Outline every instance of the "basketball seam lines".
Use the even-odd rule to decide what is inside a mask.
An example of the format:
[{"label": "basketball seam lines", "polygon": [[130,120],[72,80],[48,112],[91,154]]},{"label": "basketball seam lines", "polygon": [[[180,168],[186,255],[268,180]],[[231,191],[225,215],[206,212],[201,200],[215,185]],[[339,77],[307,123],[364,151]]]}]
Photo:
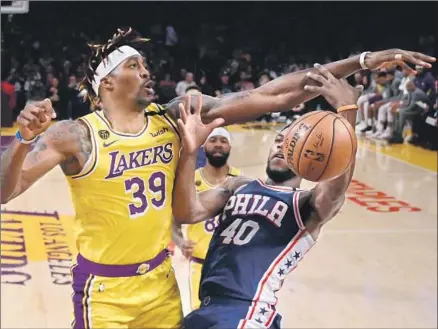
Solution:
[{"label": "basketball seam lines", "polygon": [[[299,155],[297,161],[297,172],[300,173],[299,169],[300,167],[300,160],[302,153],[302,151],[304,147],[307,142],[307,140],[316,126],[320,122],[326,117],[332,113],[330,112],[329,111],[326,115],[319,119],[310,130],[308,133],[307,137],[302,146],[299,152],[298,153]],[[309,114],[309,116],[307,118],[311,116]],[[333,143],[332,144],[333,146]]]},{"label": "basketball seam lines", "polygon": [[315,181],[318,181],[323,175],[324,174],[328,164],[331,157],[334,144],[335,140],[335,123],[338,118],[336,118],[333,120],[332,129],[333,129],[331,145],[329,154],[327,159],[326,164],[320,175]]},{"label": "basketball seam lines", "polygon": [[[350,159],[350,161],[346,167],[344,171],[344,174],[345,172],[349,167],[355,158],[357,156],[354,154],[354,150],[353,143],[351,145],[352,151],[352,155]],[[354,139],[350,132],[350,131],[346,125],[343,121],[339,119],[340,122],[346,127],[347,131],[349,134],[352,141],[354,141]]]}]

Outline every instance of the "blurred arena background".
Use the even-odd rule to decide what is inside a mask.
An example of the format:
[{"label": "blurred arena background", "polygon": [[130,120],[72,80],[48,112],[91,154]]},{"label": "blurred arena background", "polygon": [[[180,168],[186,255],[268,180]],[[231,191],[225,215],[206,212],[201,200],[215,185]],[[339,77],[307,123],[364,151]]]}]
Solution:
[{"label": "blurred arena background", "polygon": [[[143,48],[153,79],[157,103],[163,104],[193,88],[212,96],[255,88],[283,74],[348,57],[366,50],[376,50],[394,47],[418,51],[437,57],[437,2],[73,2],[48,2],[2,1],[1,30],[2,127],[1,151],[11,142],[15,133],[15,118],[28,102],[50,98],[60,119],[75,119],[90,112],[90,105],[78,87],[86,66],[87,42],[104,40],[118,27],[131,26],[152,41]],[[291,277],[282,292],[280,306],[287,328],[318,327],[437,328],[437,236],[436,225],[438,124],[437,91],[438,67],[437,63],[429,70],[424,70],[416,76],[407,76],[397,67],[375,72],[364,71],[348,78],[351,84],[363,84],[366,91],[359,106],[370,114],[358,115],[356,130],[359,139],[358,164],[346,204],[316,249]],[[70,284],[69,263],[75,252],[73,224],[74,215],[68,190],[60,170],[52,172],[22,196],[1,209],[1,326],[5,328],[41,327],[66,328],[70,322]],[[229,163],[249,175],[263,177],[267,149],[277,128],[312,110],[332,110],[324,98],[318,98],[283,112],[261,117],[255,122],[229,127],[234,139]],[[406,121],[400,129],[387,130],[389,125],[379,126],[379,112],[386,104],[396,120],[408,103],[416,109],[416,116]],[[59,233],[58,243],[71,254],[58,269],[51,264],[45,228],[50,226]],[[174,259],[187,313],[187,262],[176,249]],[[198,165],[205,165],[205,157],[200,149]]]}]

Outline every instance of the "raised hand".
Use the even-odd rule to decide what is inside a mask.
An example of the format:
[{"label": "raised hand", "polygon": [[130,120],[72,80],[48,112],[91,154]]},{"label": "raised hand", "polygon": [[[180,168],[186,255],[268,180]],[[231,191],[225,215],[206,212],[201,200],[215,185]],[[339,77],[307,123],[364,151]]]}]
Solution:
[{"label": "raised hand", "polygon": [[[199,147],[204,144],[208,136],[215,128],[220,126],[225,122],[223,118],[218,118],[208,124],[204,124],[201,119],[202,99],[202,94],[200,94],[195,96],[191,95],[185,97],[184,103],[179,103],[180,118],[177,122],[181,136],[183,149],[190,154],[196,153]],[[195,108],[193,113],[191,113],[191,97],[198,97]]]},{"label": "raised hand", "polygon": [[56,114],[49,99],[45,99],[44,101],[26,106],[20,113],[17,119],[18,128],[23,139],[27,141],[32,140],[46,130],[50,125],[52,119],[56,118]]},{"label": "raised hand", "polygon": [[322,95],[334,108],[338,108],[342,106],[356,104],[363,90],[363,86],[353,87],[344,79],[338,79],[331,74],[327,69],[319,64],[314,65],[318,73],[307,72],[307,76],[322,86],[315,86],[305,85],[304,88],[307,91],[318,93]]},{"label": "raised hand", "polygon": [[371,52],[366,55],[364,59],[364,63],[366,67],[372,70],[381,68],[385,67],[389,67],[393,65],[398,65],[407,70],[411,73],[416,74],[417,72],[411,68],[409,66],[406,62],[413,64],[422,66],[426,68],[430,68],[432,63],[436,61],[436,58],[417,52],[401,50],[402,49],[390,49],[388,50]]}]

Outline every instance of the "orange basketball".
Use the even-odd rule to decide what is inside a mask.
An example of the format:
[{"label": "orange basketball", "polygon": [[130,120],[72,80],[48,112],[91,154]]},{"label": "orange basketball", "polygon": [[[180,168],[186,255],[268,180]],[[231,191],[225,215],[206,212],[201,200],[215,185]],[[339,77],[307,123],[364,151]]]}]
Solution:
[{"label": "orange basketball", "polygon": [[355,133],[350,123],[344,118],[332,112],[318,111],[313,111],[301,117],[287,130],[283,147],[283,154],[289,166],[296,174],[304,179],[315,182],[319,182],[329,180],[337,177],[343,174],[348,168],[352,162],[355,156],[357,147],[357,141]]}]

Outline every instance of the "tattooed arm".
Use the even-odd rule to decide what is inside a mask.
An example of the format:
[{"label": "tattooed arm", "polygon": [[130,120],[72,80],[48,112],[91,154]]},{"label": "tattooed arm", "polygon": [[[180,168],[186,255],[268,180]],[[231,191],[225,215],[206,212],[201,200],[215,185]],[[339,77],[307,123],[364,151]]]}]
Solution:
[{"label": "tattooed arm", "polygon": [[40,137],[32,151],[30,151],[30,145],[21,144],[16,138],[1,157],[1,167],[0,171],[1,187],[1,201],[3,205],[25,191],[34,183],[57,165],[61,165],[62,168],[67,175],[77,174],[86,161],[91,151],[91,145],[88,130],[84,125],[77,121],[60,121],[52,126]]},{"label": "tattooed arm", "polygon": [[[270,112],[287,111],[298,105],[318,96],[318,92],[307,91],[302,88],[307,84],[317,85],[315,82],[308,78],[307,73],[317,71],[313,68],[311,69],[287,74],[275,79],[268,83],[253,90],[236,93],[227,94],[218,98],[203,95],[202,119],[204,123],[210,122],[219,117],[225,119],[224,125],[244,122],[256,119],[262,115]],[[395,49],[381,51],[368,53],[365,57],[365,65],[370,69],[376,69],[387,63],[396,62],[411,71],[413,70],[402,61],[406,61],[426,67],[431,67],[427,62],[435,62],[434,58],[418,53]],[[337,78],[342,78],[348,76],[362,69],[359,61],[360,57],[358,55],[339,61],[330,63],[324,66]],[[169,103],[166,107],[172,114],[173,118],[179,118],[178,104],[184,101],[184,97],[177,97]],[[191,95],[192,100],[190,104],[195,105],[196,99]],[[400,58],[395,58],[396,54]]]}]

